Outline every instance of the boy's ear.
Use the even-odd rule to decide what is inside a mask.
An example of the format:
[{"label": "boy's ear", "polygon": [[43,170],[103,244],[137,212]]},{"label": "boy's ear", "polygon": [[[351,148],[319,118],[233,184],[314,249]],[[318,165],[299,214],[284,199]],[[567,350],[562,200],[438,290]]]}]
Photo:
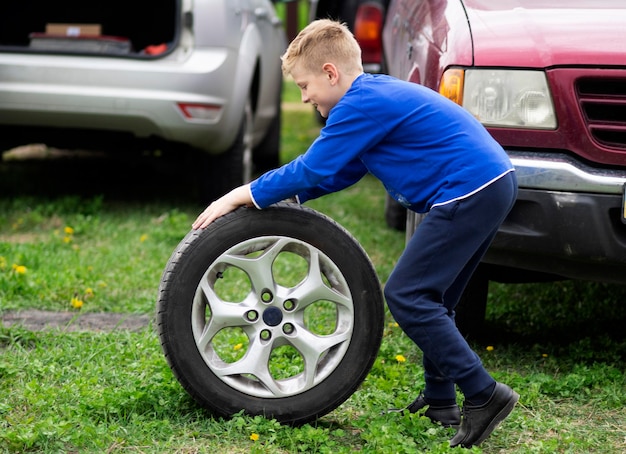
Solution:
[{"label": "boy's ear", "polygon": [[332,84],[336,83],[339,77],[339,72],[336,66],[332,63],[325,63],[322,68],[326,76],[331,83]]}]

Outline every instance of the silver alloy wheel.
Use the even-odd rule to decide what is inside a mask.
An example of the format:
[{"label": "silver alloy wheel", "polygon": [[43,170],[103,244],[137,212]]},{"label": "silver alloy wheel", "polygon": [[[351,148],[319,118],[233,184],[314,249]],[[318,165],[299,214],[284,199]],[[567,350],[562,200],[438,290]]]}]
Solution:
[{"label": "silver alloy wheel", "polygon": [[[197,346],[204,361],[213,372],[232,388],[256,397],[286,397],[306,391],[323,381],[341,362],[349,343],[354,325],[352,296],[344,277],[336,264],[314,246],[292,238],[274,236],[250,239],[229,249],[210,265],[198,285],[192,306],[192,327]],[[271,367],[273,351],[285,346],[291,346],[295,350],[298,366],[285,375],[284,371],[272,372]],[[288,263],[281,269],[280,262],[285,254],[285,262],[294,262],[295,257],[303,260],[309,266],[301,281],[292,286],[281,285],[281,270],[293,271]],[[328,334],[320,333],[315,320],[308,320],[313,312],[323,317],[334,318],[335,328]],[[237,330],[244,333],[242,342],[235,344],[240,352],[236,360],[229,360],[230,345],[224,346],[220,339],[237,339]],[[229,295],[236,286],[242,298],[236,302],[230,301],[222,295]],[[234,282],[224,283],[232,275]]]}]

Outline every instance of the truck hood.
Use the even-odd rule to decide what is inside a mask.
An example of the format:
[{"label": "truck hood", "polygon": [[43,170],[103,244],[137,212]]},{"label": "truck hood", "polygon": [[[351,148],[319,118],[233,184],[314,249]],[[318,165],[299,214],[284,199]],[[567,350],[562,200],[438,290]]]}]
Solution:
[{"label": "truck hood", "polygon": [[467,13],[473,39],[474,66],[508,66],[542,68],[557,66],[581,65],[606,66],[626,65],[626,11],[623,0],[561,0],[562,5],[557,7],[540,5],[545,1],[539,0],[462,0]]}]

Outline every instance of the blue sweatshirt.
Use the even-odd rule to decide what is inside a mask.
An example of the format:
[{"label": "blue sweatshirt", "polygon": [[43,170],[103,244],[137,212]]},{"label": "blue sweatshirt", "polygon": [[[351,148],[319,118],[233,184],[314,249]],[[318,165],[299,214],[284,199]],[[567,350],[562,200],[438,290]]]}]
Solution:
[{"label": "blue sweatshirt", "polygon": [[431,89],[384,75],[362,74],[356,78],[349,90],[331,110],[319,136],[304,154],[284,166],[266,173],[251,183],[250,189],[254,204],[260,209],[296,194],[301,202],[343,189],[355,183],[369,172],[381,181],[390,195],[408,209],[421,213],[429,211],[432,207],[467,197],[513,169],[511,162],[502,148],[476,119],[464,109]]}]

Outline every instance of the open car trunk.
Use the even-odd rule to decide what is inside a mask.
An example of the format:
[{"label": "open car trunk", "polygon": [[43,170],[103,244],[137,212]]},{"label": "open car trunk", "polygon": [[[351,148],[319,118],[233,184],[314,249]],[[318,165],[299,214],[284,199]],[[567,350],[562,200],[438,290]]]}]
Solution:
[{"label": "open car trunk", "polygon": [[180,0],[108,0],[100,4],[83,0],[23,0],[15,2],[11,2],[5,13],[0,15],[0,51],[70,53],[110,55],[135,57],[160,55],[172,49],[176,42],[180,21]]}]

